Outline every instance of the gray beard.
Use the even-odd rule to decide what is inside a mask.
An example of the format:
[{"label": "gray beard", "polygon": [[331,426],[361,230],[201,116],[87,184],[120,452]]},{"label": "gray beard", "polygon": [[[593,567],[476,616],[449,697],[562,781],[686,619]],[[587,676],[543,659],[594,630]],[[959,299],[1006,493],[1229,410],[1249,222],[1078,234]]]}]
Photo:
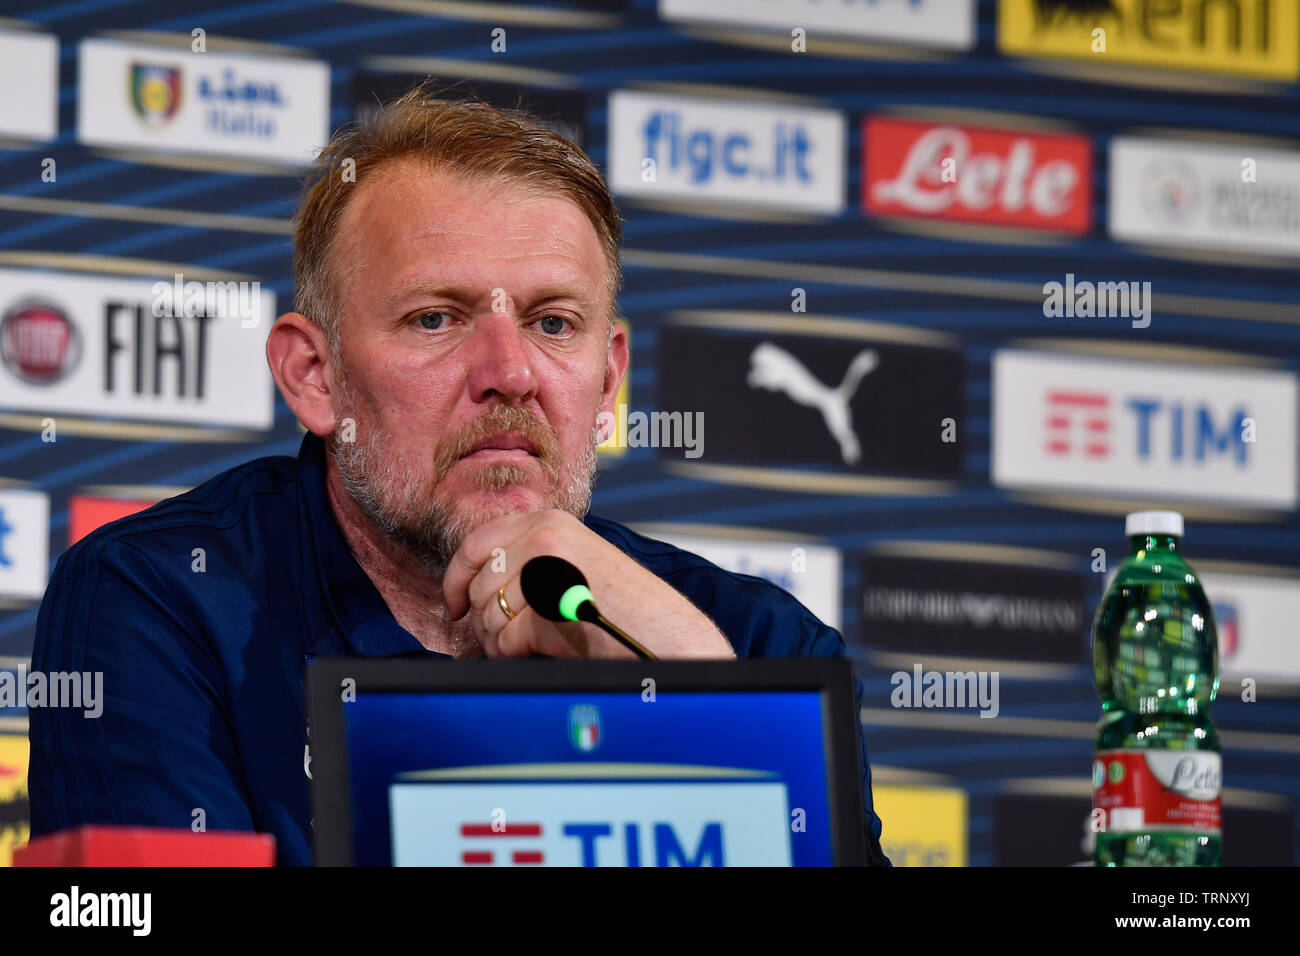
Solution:
[{"label": "gray beard", "polygon": [[[344,488],[380,532],[420,561],[429,574],[440,579],[467,536],[478,526],[512,510],[490,508],[456,515],[455,499],[436,494],[432,489],[444,477],[439,473],[431,486],[416,477],[420,472],[384,452],[392,448],[392,439],[383,429],[363,427],[350,402],[351,415],[357,423],[357,440],[348,443],[332,436],[330,446]],[[589,511],[596,472],[596,447],[599,429],[595,425],[582,459],[569,469],[563,462],[552,476],[552,488],[543,507],[564,510],[581,520]],[[519,465],[504,463],[477,468],[474,480],[478,490],[497,491],[528,482],[529,471]]]}]

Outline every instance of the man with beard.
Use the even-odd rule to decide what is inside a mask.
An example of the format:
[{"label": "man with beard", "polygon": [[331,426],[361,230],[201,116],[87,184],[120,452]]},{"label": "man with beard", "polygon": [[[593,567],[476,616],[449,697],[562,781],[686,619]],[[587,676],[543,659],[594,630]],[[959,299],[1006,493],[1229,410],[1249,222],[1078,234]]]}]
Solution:
[{"label": "man with beard", "polygon": [[[89,822],[189,827],[201,816],[208,830],[255,830],[275,834],[281,862],[303,864],[311,860],[302,667],[317,655],[630,658],[632,653],[591,624],[547,621],[526,604],[519,571],[536,554],[558,554],[584,570],[604,612],[662,659],[843,655],[843,641],[784,591],[587,514],[601,433],[628,365],[628,336],[613,319],[619,280],[619,216],[600,173],[575,145],[524,118],[480,104],[440,102],[417,89],[384,110],[368,125],[340,132],[316,161],[295,225],[296,311],[281,316],[268,335],[267,358],[279,390],[307,432],[297,458],[261,458],[85,538],[61,557],[41,608],[33,668],[104,671],[105,711],[97,722],[58,712],[33,712],[30,786],[33,836]],[[864,821],[878,863],[880,822],[871,810],[869,771],[863,747]]]}]

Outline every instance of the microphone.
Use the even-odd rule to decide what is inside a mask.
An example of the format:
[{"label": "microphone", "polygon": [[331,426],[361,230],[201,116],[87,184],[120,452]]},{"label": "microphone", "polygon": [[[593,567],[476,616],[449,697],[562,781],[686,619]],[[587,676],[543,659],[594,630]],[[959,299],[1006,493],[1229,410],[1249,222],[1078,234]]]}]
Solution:
[{"label": "microphone", "polygon": [[644,660],[657,660],[656,656],[604,617],[596,607],[593,596],[581,571],[568,561],[557,556],[543,555],[535,557],[526,563],[521,572],[520,581],[525,600],[539,614],[550,621],[585,621],[596,625],[609,634]]}]

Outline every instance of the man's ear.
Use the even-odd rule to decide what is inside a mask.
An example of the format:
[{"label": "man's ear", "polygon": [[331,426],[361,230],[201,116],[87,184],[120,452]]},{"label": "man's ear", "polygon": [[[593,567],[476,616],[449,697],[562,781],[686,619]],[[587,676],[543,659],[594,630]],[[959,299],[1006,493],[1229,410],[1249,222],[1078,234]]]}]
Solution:
[{"label": "man's ear", "polygon": [[337,396],[333,387],[335,378],[325,334],[315,323],[299,313],[291,312],[280,316],[268,335],[266,353],[271,372],[280,391],[302,425],[318,437],[327,438],[336,428]]},{"label": "man's ear", "polygon": [[617,394],[628,368],[630,356],[627,328],[622,321],[612,320],[604,381],[600,404],[598,411],[616,414]]}]

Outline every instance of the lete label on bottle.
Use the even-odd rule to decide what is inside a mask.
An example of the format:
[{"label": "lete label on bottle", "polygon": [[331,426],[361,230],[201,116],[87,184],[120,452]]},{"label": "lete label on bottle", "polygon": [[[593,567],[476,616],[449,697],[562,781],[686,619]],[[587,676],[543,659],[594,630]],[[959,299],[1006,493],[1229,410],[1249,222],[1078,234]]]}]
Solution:
[{"label": "lete label on bottle", "polygon": [[1221,757],[1219,753],[1160,750],[1113,750],[1096,754],[1093,766],[1094,807],[1105,810],[1105,830],[1111,832],[1142,832],[1183,829],[1217,833],[1221,831]]}]

